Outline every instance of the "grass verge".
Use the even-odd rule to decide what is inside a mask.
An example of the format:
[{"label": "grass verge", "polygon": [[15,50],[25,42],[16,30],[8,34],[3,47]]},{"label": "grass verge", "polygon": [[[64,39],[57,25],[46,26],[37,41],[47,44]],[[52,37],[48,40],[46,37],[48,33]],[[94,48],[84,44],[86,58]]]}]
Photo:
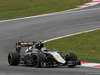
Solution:
[{"label": "grass verge", "polygon": [[44,45],[49,49],[52,50],[54,48],[61,52],[62,52],[63,55],[66,55],[66,53],[71,51],[76,53],[78,57],[78,59],[86,61],[95,62],[99,62],[100,64],[100,37],[99,33],[100,35],[100,30],[95,30],[97,31],[87,32],[89,33],[84,33],[68,37],[63,38],[56,40],[48,42],[47,41]]},{"label": "grass verge", "polygon": [[49,13],[61,11],[71,9],[76,8],[80,5],[86,3],[90,1],[93,1],[91,0],[0,0],[0,20],[9,19],[18,18],[30,16],[39,15]]}]

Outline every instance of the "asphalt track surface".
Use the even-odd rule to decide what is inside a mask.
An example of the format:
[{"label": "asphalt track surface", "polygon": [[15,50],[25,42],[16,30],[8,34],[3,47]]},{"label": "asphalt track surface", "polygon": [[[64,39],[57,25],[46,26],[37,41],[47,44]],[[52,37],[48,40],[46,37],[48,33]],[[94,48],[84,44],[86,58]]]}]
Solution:
[{"label": "asphalt track surface", "polygon": [[76,33],[93,29],[100,28],[100,4],[90,7],[79,10],[71,11],[66,11],[59,14],[52,15],[48,16],[34,18],[18,20],[12,21],[0,22],[0,75],[100,75],[100,68],[93,68],[78,66],[74,68],[62,67],[58,67],[40,68],[35,68],[32,66],[18,65],[20,66],[9,66],[7,59],[8,52],[11,51],[15,51],[15,42],[22,41],[40,40],[46,40],[57,37],[70,34]]}]

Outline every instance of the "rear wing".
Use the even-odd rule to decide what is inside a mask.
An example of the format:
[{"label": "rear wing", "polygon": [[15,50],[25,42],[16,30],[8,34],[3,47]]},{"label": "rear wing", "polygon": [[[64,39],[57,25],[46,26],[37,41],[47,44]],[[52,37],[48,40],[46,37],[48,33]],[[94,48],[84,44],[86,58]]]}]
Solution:
[{"label": "rear wing", "polygon": [[16,50],[19,54],[21,50],[21,47],[26,47],[35,46],[33,45],[37,42],[33,41],[30,41],[32,42],[17,42],[16,45]]}]

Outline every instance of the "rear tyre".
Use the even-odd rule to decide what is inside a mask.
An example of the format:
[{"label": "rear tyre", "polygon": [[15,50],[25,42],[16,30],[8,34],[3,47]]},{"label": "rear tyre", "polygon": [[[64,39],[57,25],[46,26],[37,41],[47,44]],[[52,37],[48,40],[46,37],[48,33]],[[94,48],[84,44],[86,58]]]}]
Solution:
[{"label": "rear tyre", "polygon": [[17,66],[19,63],[19,54],[16,52],[9,52],[8,57],[8,62],[11,66],[14,65],[12,66]]},{"label": "rear tyre", "polygon": [[[73,52],[68,52],[65,59],[67,64],[68,61],[77,61],[77,57],[75,53]],[[75,64],[73,65],[68,65],[68,67],[75,67],[77,65]]]},{"label": "rear tyre", "polygon": [[39,53],[38,54],[34,54],[33,57],[33,62],[34,66],[38,68],[41,67],[41,68],[46,67],[45,60],[45,56],[43,54]]}]

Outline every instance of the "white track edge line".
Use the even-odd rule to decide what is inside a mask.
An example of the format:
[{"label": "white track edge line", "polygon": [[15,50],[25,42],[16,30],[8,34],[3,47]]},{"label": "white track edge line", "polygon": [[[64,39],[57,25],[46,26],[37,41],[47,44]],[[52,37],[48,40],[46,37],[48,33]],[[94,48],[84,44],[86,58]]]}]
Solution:
[{"label": "white track edge line", "polygon": [[[41,15],[31,16],[29,17],[19,18],[6,20],[1,20],[0,23],[6,22],[15,21],[22,20],[35,18],[42,17],[50,16],[63,14],[67,13],[76,12],[81,12],[89,10],[100,9],[100,8],[89,9],[76,11],[75,10],[86,8],[87,7],[80,7],[82,8],[78,8],[69,10],[63,11],[52,13]],[[90,7],[90,6],[89,5],[89,7]]]},{"label": "white track edge line", "polygon": [[76,8],[63,11],[56,12],[50,13],[39,15],[26,17],[13,19],[3,20],[0,21],[1,22],[5,22],[14,21],[27,19],[35,18],[39,17],[43,17],[48,16],[62,14],[60,13],[71,11],[84,8],[86,7],[79,7],[81,8]]},{"label": "white track edge line", "polygon": [[100,28],[95,28],[97,29],[94,29],[86,31],[75,33],[71,34],[58,37],[47,40],[44,41],[44,43],[55,40],[60,39],[66,37],[72,36],[80,34],[89,32],[97,30],[99,30]]},{"label": "white track edge line", "polygon": [[[16,19],[1,20],[0,22],[9,22],[10,21],[24,20],[25,19],[37,18],[37,17],[45,17],[45,16],[58,15],[58,14],[62,14],[63,13],[64,14],[64,12],[68,12],[69,11],[71,12],[71,11],[78,10],[78,9],[82,9],[87,7],[81,7],[80,5],[79,7],[73,9],[65,10],[65,11],[54,12],[54,13],[47,13],[47,14],[43,14],[43,15],[29,16],[30,17],[16,18]],[[94,5],[88,6],[88,7],[94,6]],[[94,2],[95,0],[93,0]],[[99,3],[98,4],[99,4]],[[96,4],[95,4],[96,5]]]}]

